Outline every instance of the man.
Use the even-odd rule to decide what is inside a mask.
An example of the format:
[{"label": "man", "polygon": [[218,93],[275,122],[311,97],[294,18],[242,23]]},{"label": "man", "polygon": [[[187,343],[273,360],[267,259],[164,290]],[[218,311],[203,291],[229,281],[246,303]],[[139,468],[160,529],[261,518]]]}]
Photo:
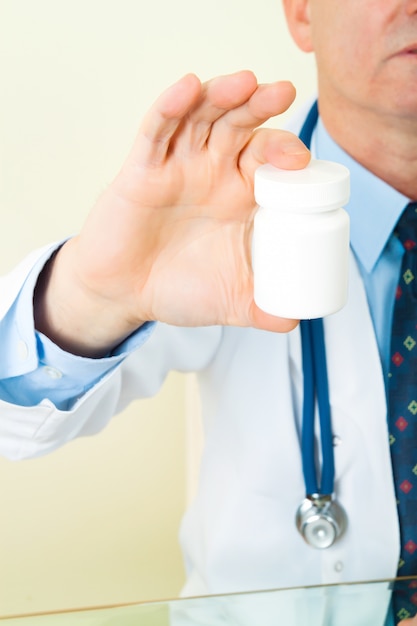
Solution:
[{"label": "man", "polygon": [[[206,442],[199,493],[182,526],[182,540],[189,575],[185,593],[193,594],[395,577],[399,554],[398,523],[387,428],[385,383],[389,369],[389,335],[395,290],[403,249],[392,233],[405,205],[417,198],[417,0],[284,0],[289,27],[297,44],[306,52],[314,50],[317,57],[320,119],[313,136],[314,155],[346,163],[352,172],[352,251],[349,304],[325,322],[333,432],[340,444],[335,448],[337,496],[348,514],[347,532],[329,549],[314,550],[301,539],[294,525],[295,512],[305,494],[300,451],[302,388],[300,337],[295,321],[270,317],[254,305],[250,246],[254,212],[253,177],[256,167],[266,161],[286,169],[306,167],[310,155],[297,138],[287,133],[257,127],[290,106],[294,93],[290,83],[259,85],[250,71],[215,79],[203,85],[195,76],[187,75],[160,97],[145,119],[131,152],[116,179],[96,204],[80,234],[55,251],[48,248],[27,261],[5,283],[9,288],[2,303],[3,331],[25,355],[18,364],[8,354],[3,365],[1,453],[16,458],[44,453],[74,437],[98,430],[131,398],[153,394],[169,369],[198,370],[206,424]],[[35,284],[35,319],[39,340],[18,320],[31,301]],[[156,329],[148,322],[158,320]]]}]

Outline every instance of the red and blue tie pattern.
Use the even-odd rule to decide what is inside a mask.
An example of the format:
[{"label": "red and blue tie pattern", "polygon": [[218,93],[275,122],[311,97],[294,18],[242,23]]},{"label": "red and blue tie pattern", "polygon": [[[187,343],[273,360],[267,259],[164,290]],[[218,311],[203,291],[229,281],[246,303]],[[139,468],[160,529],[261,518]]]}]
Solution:
[{"label": "red and blue tie pattern", "polygon": [[[396,227],[396,233],[405,250],[395,299],[391,343],[391,358],[389,380],[389,421],[391,454],[401,532],[401,550],[398,571],[399,576],[417,575],[417,203],[410,203],[406,208]],[[398,620],[417,614],[417,590],[414,582],[393,592],[394,612]]]}]

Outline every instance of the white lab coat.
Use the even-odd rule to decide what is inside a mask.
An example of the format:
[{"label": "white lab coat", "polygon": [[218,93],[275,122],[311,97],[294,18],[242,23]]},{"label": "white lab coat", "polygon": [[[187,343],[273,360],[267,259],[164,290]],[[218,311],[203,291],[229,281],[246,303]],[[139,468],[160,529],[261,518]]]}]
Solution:
[{"label": "white lab coat", "polygon": [[[335,448],[337,498],[348,513],[348,527],[344,536],[329,549],[318,551],[305,544],[294,526],[295,513],[305,493],[301,464],[300,437],[302,394],[302,373],[299,329],[284,335],[250,329],[213,327],[194,329],[182,329],[159,324],[150,340],[82,397],[70,411],[59,411],[46,399],[39,406],[28,408],[0,402],[0,454],[13,459],[25,458],[47,453],[75,437],[96,433],[133,398],[150,396],[157,391],[169,370],[197,371],[202,399],[205,440],[198,493],[182,524],[181,537],[188,573],[184,594],[189,595],[390,578],[396,575],[399,553],[399,532],[389,450],[384,383],[378,350],[364,288],[355,259],[351,254],[349,298],[344,310],[324,319],[333,432],[340,442]],[[0,319],[5,315],[30,269],[44,250],[33,254],[0,283]],[[367,609],[382,623],[386,607],[386,594]]]},{"label": "white lab coat", "polygon": [[[185,593],[190,594],[382,578],[395,576],[399,551],[399,535],[389,450],[383,377],[365,292],[353,254],[351,258],[349,299],[345,309],[325,319],[325,326],[333,432],[341,441],[335,448],[337,495],[347,512],[349,522],[345,536],[329,549],[318,551],[306,545],[295,530],[294,514],[304,495],[300,448],[300,418],[302,399],[302,379],[299,331],[277,334],[250,329],[213,327],[198,329],[179,329],[160,324],[145,345],[82,397],[70,412],[57,410],[48,399],[36,407],[23,407],[0,402],[0,454],[10,458],[25,458],[49,452],[75,437],[97,432],[133,398],[155,394],[169,370],[197,371],[202,398],[205,440],[199,492],[182,525],[181,539],[190,574]],[[33,262],[33,256],[2,283],[1,315],[5,314]]]}]

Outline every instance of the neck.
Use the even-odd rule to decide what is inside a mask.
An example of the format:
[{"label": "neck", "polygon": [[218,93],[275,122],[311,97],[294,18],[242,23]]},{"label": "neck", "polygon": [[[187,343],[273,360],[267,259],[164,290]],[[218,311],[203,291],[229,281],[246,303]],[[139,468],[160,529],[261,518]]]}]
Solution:
[{"label": "neck", "polygon": [[417,200],[417,116],[401,116],[378,112],[372,109],[355,106],[344,107],[340,102],[336,105],[320,98],[320,114],[327,130],[336,142],[355,160],[378,177],[412,200]]}]

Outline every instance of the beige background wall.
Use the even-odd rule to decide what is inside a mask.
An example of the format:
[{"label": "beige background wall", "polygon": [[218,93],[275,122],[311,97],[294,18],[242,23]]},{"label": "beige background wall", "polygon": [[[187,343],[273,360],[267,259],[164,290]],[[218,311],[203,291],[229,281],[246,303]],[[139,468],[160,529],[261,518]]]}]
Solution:
[{"label": "beige background wall", "polygon": [[[296,83],[301,101],[314,90],[314,62],[297,51],[287,36],[279,0],[151,0],[0,0],[0,272],[5,272],[32,248],[75,232],[96,197],[113,176],[130,145],[142,115],[160,91],[187,71],[195,71],[201,78],[245,68],[254,69],[261,81],[290,78]],[[195,477],[186,467],[187,427],[184,379],[173,373],[157,398],[132,406],[99,437],[76,442],[49,457],[17,464],[0,459],[0,615],[173,596],[177,594],[183,581],[183,570],[176,540],[179,521]]]}]

